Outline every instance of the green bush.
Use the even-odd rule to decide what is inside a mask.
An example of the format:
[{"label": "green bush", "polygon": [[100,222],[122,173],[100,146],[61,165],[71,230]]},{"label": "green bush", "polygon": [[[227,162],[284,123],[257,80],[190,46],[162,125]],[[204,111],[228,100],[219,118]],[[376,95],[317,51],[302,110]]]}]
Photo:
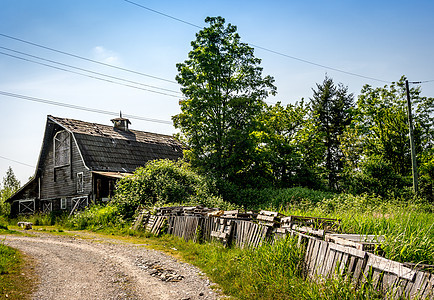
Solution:
[{"label": "green bush", "polygon": [[136,210],[139,206],[152,207],[176,203],[184,205],[200,204],[207,206],[226,208],[231,206],[224,202],[217,195],[215,186],[211,180],[192,171],[187,163],[183,161],[157,160],[147,163],[145,167],[139,168],[135,171],[133,175],[122,179],[117,185],[116,194],[111,203],[119,209],[119,213],[127,219],[132,218]]},{"label": "green bush", "polygon": [[114,227],[112,228],[121,227],[125,224],[124,223],[118,211],[117,207],[108,205],[106,206],[101,206],[95,205],[83,211],[81,211],[70,217],[64,222],[64,226],[68,228],[77,229],[81,230],[84,229],[96,230],[105,228]]}]

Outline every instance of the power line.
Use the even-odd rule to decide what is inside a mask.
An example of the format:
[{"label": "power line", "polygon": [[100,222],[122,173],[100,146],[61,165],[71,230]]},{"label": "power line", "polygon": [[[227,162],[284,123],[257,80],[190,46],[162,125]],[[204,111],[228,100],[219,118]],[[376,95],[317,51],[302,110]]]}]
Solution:
[{"label": "power line", "polygon": [[25,163],[12,159],[2,156],[0,156],[0,158],[10,161],[26,166],[33,168],[35,168],[35,166],[27,164],[28,163]]},{"label": "power line", "polygon": [[[303,59],[293,56],[280,52],[264,47],[250,43],[246,43],[253,47],[284,57],[302,62],[323,68],[331,70],[349,75],[381,82],[388,83],[392,82],[388,81],[355,73],[328,66],[310,61],[305,59]],[[197,25],[181,19],[172,16],[150,8],[132,1],[128,0],[122,0],[136,6],[169,18],[200,29],[205,29],[202,27]]]},{"label": "power line", "polygon": [[422,84],[432,82],[434,82],[434,80],[427,80],[423,81],[418,81],[408,82],[411,84]]},{"label": "power line", "polygon": [[[3,52],[0,51],[0,54],[18,59],[25,61],[30,62],[48,67],[67,72],[99,80],[115,84],[122,85],[128,87],[146,91],[163,95],[172,97],[179,98],[179,96],[169,94],[162,92],[152,90],[135,86],[118,82],[111,80],[89,75],[74,71],[58,67],[40,62],[17,56]],[[117,78],[112,76],[101,74],[101,75],[113,78]],[[84,70],[87,72],[93,73],[100,74],[92,71]],[[119,80],[127,81],[129,80],[120,79]],[[75,67],[70,66],[70,67],[75,68]]]},{"label": "power line", "polygon": [[177,84],[177,82],[172,80],[166,79],[159,77],[140,72],[120,67],[101,62],[70,53],[52,48],[28,41],[1,33],[0,32],[0,36],[1,36],[14,40],[31,45],[37,47],[65,55],[83,60],[102,65],[108,67],[113,68],[124,71],[151,78],[167,82]]},{"label": "power line", "polygon": [[[47,59],[37,56],[29,54],[23,52],[0,46],[0,48],[9,51],[30,57],[56,64],[83,71],[94,74],[99,75],[118,80],[131,83],[148,87],[161,90],[170,92],[178,94],[182,94],[180,92],[168,89],[155,86],[142,83],[125,79],[118,77],[113,76],[102,73],[97,72],[82,68],[77,67],[67,64]],[[1,54],[5,54],[2,52],[0,52]],[[30,61],[36,63],[38,62]]]},{"label": "power line", "polygon": [[[0,91],[0,95],[17,98],[30,101],[41,103],[73,109],[103,114],[114,116],[118,116],[119,114],[118,112],[114,112],[103,110],[92,108],[85,107],[71,104],[65,103],[49,100],[33,97],[17,94],[7,92],[3,91]],[[173,125],[171,121],[162,120],[131,115],[124,114],[124,116],[133,119],[151,122],[163,124]]]},{"label": "power line", "polygon": [[139,4],[135,2],[127,0],[123,0],[126,2],[139,7],[161,15],[166,17],[186,24],[197,28],[199,29],[203,29],[203,27],[197,25],[181,19],[174,17],[156,10],[150,8]]},{"label": "power line", "polygon": [[[180,92],[168,89],[155,86],[142,83],[129,80],[118,77],[113,76],[102,73],[97,72],[82,68],[77,67],[67,64],[48,59],[47,59],[37,56],[29,54],[23,52],[0,46],[0,49],[4,49],[8,51],[16,53],[30,57],[45,61],[59,65],[64,66],[82,71],[83,71],[94,74],[99,75],[118,80],[131,83],[148,87],[152,88],[166,91],[178,94],[182,94]],[[37,62],[31,61],[32,62],[36,63]],[[0,53],[5,54],[1,52],[0,52]]]}]

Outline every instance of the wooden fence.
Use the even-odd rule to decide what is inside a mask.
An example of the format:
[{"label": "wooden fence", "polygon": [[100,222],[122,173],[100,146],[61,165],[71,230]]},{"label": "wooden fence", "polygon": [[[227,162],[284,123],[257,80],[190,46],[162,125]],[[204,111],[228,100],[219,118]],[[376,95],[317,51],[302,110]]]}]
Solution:
[{"label": "wooden fence", "polygon": [[[179,215],[179,209],[176,214],[169,213],[165,216],[159,216],[139,217],[147,223],[144,227],[153,234],[158,234],[164,230],[168,233],[189,240],[197,242],[202,241],[220,240],[224,245],[233,245],[241,248],[250,247],[257,247],[265,241],[272,242],[289,234],[299,236],[299,242],[305,249],[305,276],[313,280],[320,281],[335,276],[340,276],[350,279],[355,286],[359,287],[367,283],[372,284],[374,288],[381,290],[390,299],[408,298],[429,299],[434,299],[434,274],[410,268],[403,264],[372,254],[364,249],[372,249],[366,246],[373,245],[372,236],[368,243],[348,241],[342,244],[336,242],[343,238],[336,234],[328,234],[327,230],[305,226],[308,223],[312,223],[314,218],[298,217],[294,216],[283,218],[281,223],[276,213],[265,212],[257,215],[255,220],[249,220],[245,218],[238,218],[237,214],[232,212],[225,217],[204,215],[193,213],[189,215]],[[321,222],[314,220],[316,224],[320,223],[329,228],[335,226],[330,219],[316,218]],[[307,220],[307,223],[300,223],[300,220]]]}]

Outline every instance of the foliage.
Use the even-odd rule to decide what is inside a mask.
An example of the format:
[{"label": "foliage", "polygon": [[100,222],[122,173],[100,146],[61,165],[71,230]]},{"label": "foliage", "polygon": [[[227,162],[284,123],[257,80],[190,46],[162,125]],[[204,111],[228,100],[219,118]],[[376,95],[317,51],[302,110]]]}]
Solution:
[{"label": "foliage", "polygon": [[145,167],[137,169],[133,175],[122,179],[117,185],[116,194],[111,204],[116,207],[121,215],[128,219],[132,217],[139,206],[151,207],[156,206],[162,206],[169,203],[188,204],[199,204],[212,207],[227,206],[220,198],[216,196],[216,190],[212,182],[205,177],[198,174],[191,170],[188,164],[183,161],[158,160],[147,163]]},{"label": "foliage", "polygon": [[[399,81],[388,86],[373,88],[368,85],[364,86],[358,98],[353,121],[342,139],[348,176],[354,176],[354,183],[358,183],[360,178],[365,178],[364,182],[372,181],[374,190],[378,189],[378,185],[387,186],[393,190],[405,189],[409,184],[407,180],[398,180],[399,177],[404,178],[411,175],[411,158],[408,134],[407,109],[406,101],[405,77],[403,76]],[[410,96],[413,106],[414,132],[418,162],[423,175],[422,181],[423,187],[428,188],[428,197],[432,196],[429,190],[432,186],[432,179],[425,171],[433,154],[434,129],[433,98],[422,97],[420,87],[410,88]],[[379,165],[376,169],[387,168],[387,176],[369,178],[374,163]],[[378,193],[384,195],[388,192],[380,187]],[[364,190],[369,189],[369,184]]]},{"label": "foliage", "polygon": [[193,49],[189,53],[189,59],[182,63],[177,64],[178,72],[176,79],[182,86],[181,90],[186,98],[180,102],[181,108],[181,113],[173,117],[175,127],[181,130],[180,138],[187,147],[184,154],[194,167],[205,173],[211,173],[220,178],[227,178],[231,181],[247,182],[250,174],[255,173],[256,166],[252,156],[256,146],[255,140],[251,133],[257,130],[259,124],[257,120],[265,105],[263,101],[269,94],[275,94],[276,90],[273,77],[267,76],[263,77],[259,59],[254,57],[253,50],[248,44],[240,42],[240,37],[236,32],[237,28],[229,23],[226,27],[224,17],[207,17],[205,21],[210,25],[196,33],[196,39],[191,44]]},{"label": "foliage", "polygon": [[101,206],[95,205],[83,211],[77,213],[65,221],[64,225],[68,228],[83,230],[83,229],[96,230],[104,228],[117,227],[122,227],[124,223],[119,212],[117,207],[109,205],[105,206]]},{"label": "foliage", "polygon": [[0,242],[0,276],[4,274],[7,274],[14,264],[17,263],[17,251],[12,248],[9,247]]},{"label": "foliage", "polygon": [[35,284],[34,278],[29,278],[34,275],[30,273],[34,270],[31,270],[32,264],[24,261],[23,255],[17,250],[7,246],[0,240],[0,298],[5,299],[5,298],[15,300],[29,299],[33,288]]},{"label": "foliage", "polygon": [[[315,167],[322,154],[322,145],[318,139],[317,130],[317,125],[309,116],[309,106],[304,103],[304,100],[293,104],[288,104],[285,108],[279,102],[275,105],[267,107],[261,118],[262,130],[254,133],[258,140],[257,155],[256,161],[263,166],[269,178],[271,185],[277,187],[281,187],[304,186],[313,188],[320,186],[320,181],[316,173]],[[257,188],[262,185],[256,185]]]},{"label": "foliage", "polygon": [[1,215],[8,216],[10,211],[10,207],[9,203],[5,202],[8,198],[14,194],[20,187],[20,183],[15,176],[11,167],[9,167],[4,178],[2,183],[3,187],[2,188],[0,184],[0,217]]},{"label": "foliage", "polygon": [[210,277],[212,281],[218,283],[226,295],[230,295],[239,299],[328,299],[380,299],[380,293],[371,287],[373,285],[366,284],[363,289],[356,290],[350,282],[342,278],[334,278],[318,283],[305,279],[302,273],[303,250],[297,244],[297,239],[289,236],[285,239],[278,240],[273,244],[264,243],[260,247],[251,249],[225,248],[220,244],[214,243],[197,244],[190,241],[186,242],[182,239],[172,236],[164,236],[158,239],[158,244],[163,243],[164,247],[154,246],[158,249],[165,250],[172,254],[180,255],[185,260],[201,268]]},{"label": "foliage", "polygon": [[[311,194],[307,193],[298,201],[289,202],[290,198],[286,197],[278,202],[279,206],[270,205],[269,209],[277,210],[281,206],[280,212],[289,215],[303,215],[341,219],[341,231],[347,233],[363,234],[384,235],[387,239],[381,246],[387,258],[403,262],[434,264],[434,205],[418,198],[407,200],[400,198],[384,198],[370,194],[357,195],[345,194],[328,194],[321,200],[322,195],[316,191]],[[286,193],[291,194],[291,188]],[[280,194],[284,194],[283,190]]]},{"label": "foliage", "polygon": [[339,188],[339,178],[343,168],[342,158],[343,154],[340,144],[340,137],[344,132],[346,128],[351,122],[351,111],[354,105],[354,95],[348,92],[348,88],[343,86],[341,83],[336,86],[331,78],[326,76],[322,84],[317,84],[317,89],[313,90],[314,94],[310,100],[311,112],[311,117],[318,125],[316,133],[320,136],[321,143],[324,148],[324,154],[322,158],[318,163],[318,166],[324,166],[329,188],[336,190]]}]

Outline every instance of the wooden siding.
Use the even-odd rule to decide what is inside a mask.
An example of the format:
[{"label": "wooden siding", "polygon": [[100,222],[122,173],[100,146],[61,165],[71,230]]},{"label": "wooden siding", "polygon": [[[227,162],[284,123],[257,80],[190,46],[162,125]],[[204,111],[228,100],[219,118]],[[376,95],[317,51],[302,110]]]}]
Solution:
[{"label": "wooden siding", "polygon": [[[89,195],[92,190],[92,180],[90,171],[85,167],[76,144],[70,134],[71,142],[71,147],[70,164],[62,167],[54,167],[54,160],[53,139],[48,140],[46,146],[46,155],[42,159],[40,166],[42,167],[41,174],[41,200],[68,197],[73,197],[81,195]],[[84,187],[83,192],[77,193],[77,173],[79,173],[83,171],[83,179]],[[54,205],[57,207],[53,206],[53,210],[60,209],[60,201]]]}]

